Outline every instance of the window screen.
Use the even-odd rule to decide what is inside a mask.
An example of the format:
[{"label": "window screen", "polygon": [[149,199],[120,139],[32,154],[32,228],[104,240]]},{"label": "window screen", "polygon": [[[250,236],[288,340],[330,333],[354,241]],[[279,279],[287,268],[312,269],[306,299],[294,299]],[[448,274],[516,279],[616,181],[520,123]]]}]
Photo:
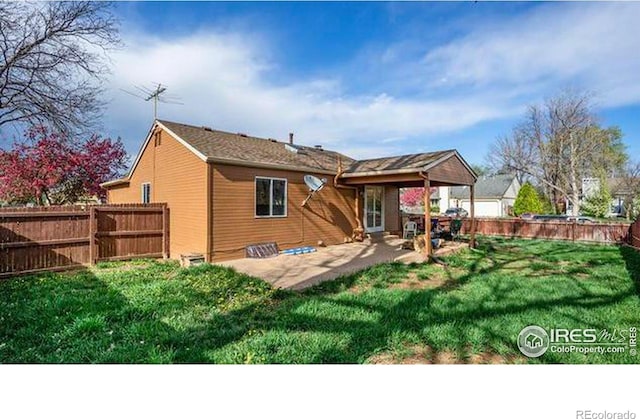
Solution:
[{"label": "window screen", "polygon": [[270,216],[270,197],[271,179],[256,178],[256,216]]},{"label": "window screen", "polygon": [[287,195],[287,183],[286,179],[263,178],[255,178],[255,214],[259,217],[283,217],[287,215],[286,207]]},{"label": "window screen", "polygon": [[142,203],[150,203],[151,199],[151,184],[149,183],[145,183],[143,184],[142,185]]}]

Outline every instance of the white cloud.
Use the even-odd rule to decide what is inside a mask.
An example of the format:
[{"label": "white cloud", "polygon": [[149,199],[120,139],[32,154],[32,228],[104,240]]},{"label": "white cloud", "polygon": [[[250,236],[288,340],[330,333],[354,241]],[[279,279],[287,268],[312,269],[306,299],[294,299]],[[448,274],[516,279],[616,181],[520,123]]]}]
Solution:
[{"label": "white cloud", "polygon": [[[132,90],[132,86],[160,82],[170,87],[167,92],[179,96],[184,106],[160,104],[159,117],[189,123],[206,125],[225,130],[245,132],[260,136],[285,139],[289,131],[294,131],[298,140],[307,144],[321,144],[341,150],[349,149],[355,157],[371,157],[373,152],[385,151],[399,153],[413,151],[397,146],[373,150],[372,144],[384,139],[432,134],[460,129],[503,114],[494,104],[487,104],[477,98],[465,98],[438,100],[407,100],[384,93],[373,93],[369,95],[350,96],[342,93],[342,82],[339,78],[303,80],[284,86],[266,82],[269,71],[278,71],[276,65],[270,62],[250,40],[228,34],[208,33],[175,40],[169,40],[137,36],[127,39],[127,48],[113,57],[115,70],[112,79],[112,100],[109,112],[110,125],[132,128],[137,124],[136,135],[143,136],[150,122],[152,113],[151,105],[118,89]],[[138,138],[129,141],[137,144]]]},{"label": "white cloud", "polygon": [[579,84],[598,93],[604,105],[621,105],[640,101],[640,90],[636,88],[640,71],[640,32],[637,27],[640,16],[640,3],[608,3],[588,4],[582,3],[566,5],[550,4],[539,8],[529,14],[506,21],[494,22],[474,28],[461,39],[457,39],[426,54],[424,63],[428,71],[450,86],[470,86],[477,88],[501,86],[503,90],[512,86],[523,87],[533,83],[532,93],[540,90],[540,85]]},{"label": "white cloud", "polygon": [[[289,131],[295,131],[297,141],[307,144],[321,144],[360,158],[428,150],[430,141],[439,134],[457,132],[483,122],[520,115],[525,105],[550,93],[550,89],[569,83],[578,83],[601,93],[601,103],[607,106],[640,102],[640,83],[636,82],[640,70],[639,37],[636,27],[640,17],[639,4],[552,5],[537,8],[510,21],[471,27],[467,34],[435,49],[414,54],[413,61],[392,46],[383,50],[377,60],[383,68],[365,91],[358,94],[349,93],[350,81],[359,76],[353,61],[329,76],[297,79],[286,85],[273,82],[270,76],[279,72],[278,64],[270,55],[274,47],[257,34],[247,35],[224,32],[201,32],[177,39],[164,39],[142,34],[125,35],[127,48],[114,56],[113,99],[107,116],[114,133],[135,137],[126,139],[132,151],[139,144],[152,119],[151,105],[118,90],[159,81],[169,87],[168,93],[180,96],[184,106],[160,104],[160,118],[285,140]],[[406,85],[397,91],[388,80],[402,80],[413,86],[414,93],[406,97]]]}]

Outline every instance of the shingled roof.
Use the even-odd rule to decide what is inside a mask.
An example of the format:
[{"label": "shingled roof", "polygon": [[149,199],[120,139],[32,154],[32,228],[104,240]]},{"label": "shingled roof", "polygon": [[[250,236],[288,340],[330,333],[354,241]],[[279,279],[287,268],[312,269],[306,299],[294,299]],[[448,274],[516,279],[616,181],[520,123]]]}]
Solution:
[{"label": "shingled roof", "polygon": [[[501,174],[503,175],[498,175],[480,178],[476,183],[474,192],[475,198],[503,198],[508,189],[516,176],[512,174]],[[449,196],[453,199],[469,199],[469,186],[457,186],[455,187],[451,187]]]},{"label": "shingled roof", "polygon": [[209,162],[247,166],[274,168],[278,169],[333,174],[338,173],[338,165],[340,160],[343,170],[343,177],[358,176],[391,172],[415,172],[424,170],[458,153],[454,150],[449,150],[364,160],[355,160],[336,151],[251,136],[240,133],[233,133],[200,126],[196,126],[163,120],[157,120],[150,132],[127,176],[123,178],[103,183],[102,186],[112,186],[127,182],[134,170],[156,126],[165,130],[203,160]]},{"label": "shingled roof", "polygon": [[455,150],[444,150],[435,152],[412,154],[390,157],[354,161],[345,171],[345,173],[364,173],[390,171],[401,170],[422,169],[446,157],[455,153]]},{"label": "shingled roof", "polygon": [[169,121],[159,120],[159,124],[163,126],[184,141],[208,161],[231,162],[247,162],[271,166],[280,166],[293,169],[337,172],[338,158],[340,158],[345,166],[353,163],[354,159],[334,151],[278,141],[274,139],[265,139],[244,134],[227,132],[204,127],[198,127]]}]

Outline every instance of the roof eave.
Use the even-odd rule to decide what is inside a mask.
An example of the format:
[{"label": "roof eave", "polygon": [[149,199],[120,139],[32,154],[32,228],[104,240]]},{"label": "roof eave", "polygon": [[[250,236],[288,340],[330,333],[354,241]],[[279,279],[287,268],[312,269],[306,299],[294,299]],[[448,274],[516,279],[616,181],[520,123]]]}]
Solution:
[{"label": "roof eave", "polygon": [[260,168],[281,170],[301,172],[310,172],[331,175],[335,175],[336,171],[324,169],[309,167],[296,166],[248,161],[215,157],[208,157],[206,160],[207,163],[214,163],[238,166],[245,167]]},{"label": "roof eave", "polygon": [[129,184],[131,180],[124,178],[120,178],[122,179],[117,179],[101,183],[100,186],[104,188],[106,188],[123,184]]},{"label": "roof eave", "polygon": [[391,175],[398,174],[417,173],[421,172],[425,170],[422,166],[418,168],[409,168],[401,169],[385,170],[381,170],[362,172],[355,172],[343,173],[340,178],[346,178],[359,177],[372,176]]}]

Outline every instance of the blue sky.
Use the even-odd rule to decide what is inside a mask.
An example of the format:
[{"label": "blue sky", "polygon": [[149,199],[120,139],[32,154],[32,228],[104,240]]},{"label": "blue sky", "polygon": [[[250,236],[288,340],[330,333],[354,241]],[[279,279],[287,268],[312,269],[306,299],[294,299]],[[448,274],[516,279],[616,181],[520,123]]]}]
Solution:
[{"label": "blue sky", "polygon": [[151,87],[153,82],[167,84],[170,94],[179,96],[184,105],[160,105],[159,118],[285,140],[292,130],[301,144],[320,144],[358,158],[402,154],[456,147],[470,163],[482,163],[493,140],[508,131],[522,116],[528,104],[539,103],[564,87],[587,88],[596,93],[597,112],[605,125],[620,125],[631,157],[640,154],[640,3],[382,3],[158,2],[122,2],[117,4],[125,47],[114,53],[105,126],[109,135],[122,137],[130,153],[135,154],[152,120],[152,106],[119,90],[138,85]]}]

